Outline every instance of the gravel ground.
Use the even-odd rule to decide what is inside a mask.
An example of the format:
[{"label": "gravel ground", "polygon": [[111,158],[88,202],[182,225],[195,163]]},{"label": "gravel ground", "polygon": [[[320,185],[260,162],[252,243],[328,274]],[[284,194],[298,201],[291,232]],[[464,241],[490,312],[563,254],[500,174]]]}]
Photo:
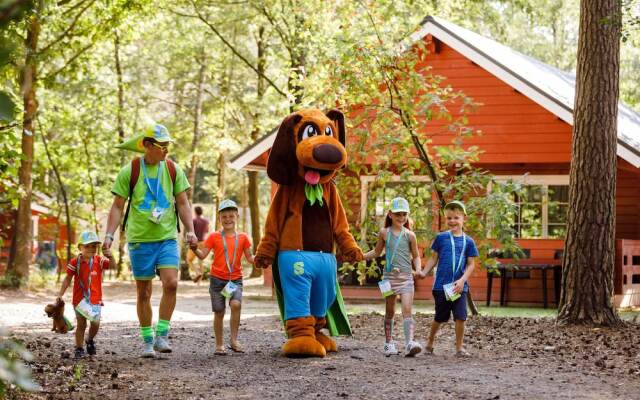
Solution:
[{"label": "gravel ground", "polygon": [[[29,394],[10,392],[8,398],[61,399],[144,399],[158,397],[181,399],[332,399],[337,398],[370,399],[640,399],[640,325],[626,322],[621,328],[557,327],[551,319],[476,317],[469,319],[465,341],[472,358],[463,360],[453,357],[453,325],[447,323],[439,334],[434,355],[421,354],[414,358],[400,356],[386,357],[380,353],[383,341],[382,316],[376,312],[350,315],[354,337],[338,339],[340,351],[323,359],[286,359],[279,351],[284,339],[274,302],[262,299],[264,292],[245,297],[240,337],[247,353],[214,356],[210,308],[205,287],[182,285],[170,338],[174,351],[151,360],[138,358],[140,343],[130,289],[126,286],[106,288],[104,298],[110,298],[98,338],[98,356],[77,361],[73,359],[73,334],[59,335],[52,333],[48,320],[32,319],[37,308],[42,309],[44,295],[28,298],[21,294],[0,293],[0,324],[12,326],[13,335],[21,340],[36,357],[31,364],[35,380],[43,386],[43,392]],[[424,343],[432,315],[416,314],[418,340]],[[396,337],[401,340],[401,320],[396,316]],[[20,318],[6,313],[16,309],[25,309]]]}]

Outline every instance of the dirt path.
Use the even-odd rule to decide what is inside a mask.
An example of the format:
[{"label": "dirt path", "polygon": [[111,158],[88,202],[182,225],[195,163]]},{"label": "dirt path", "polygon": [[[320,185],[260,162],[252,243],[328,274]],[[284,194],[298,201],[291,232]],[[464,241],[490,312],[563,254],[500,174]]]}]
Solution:
[{"label": "dirt path", "polygon": [[[261,296],[245,298],[244,307],[248,312],[241,324],[241,339],[248,353],[214,357],[209,310],[189,310],[184,307],[202,306],[208,298],[200,287],[182,289],[178,305],[185,318],[174,322],[170,337],[175,352],[150,361],[137,358],[140,345],[136,323],[128,318],[103,324],[98,340],[98,356],[77,362],[68,356],[72,349],[73,336],[51,334],[48,322],[13,327],[14,334],[23,340],[36,357],[32,365],[35,378],[44,388],[42,393],[17,396],[20,398],[53,399],[146,399],[150,398],[187,399],[231,398],[244,399],[314,399],[318,398],[385,399],[612,399],[640,399],[640,325],[628,324],[619,329],[558,328],[548,319],[500,318],[474,318],[468,323],[467,348],[474,356],[462,362],[452,356],[453,330],[450,323],[441,332],[434,356],[421,355],[412,359],[399,356],[385,358],[380,351],[382,340],[382,316],[374,313],[350,316],[355,337],[338,339],[340,352],[323,359],[290,360],[282,357],[280,349],[284,339],[273,301],[255,300]],[[431,315],[416,315],[418,339],[424,342]],[[121,300],[109,302],[109,307],[130,307],[130,299],[123,295]],[[7,300],[0,305],[0,321],[6,318]],[[396,338],[401,339],[401,327],[396,329]]]}]

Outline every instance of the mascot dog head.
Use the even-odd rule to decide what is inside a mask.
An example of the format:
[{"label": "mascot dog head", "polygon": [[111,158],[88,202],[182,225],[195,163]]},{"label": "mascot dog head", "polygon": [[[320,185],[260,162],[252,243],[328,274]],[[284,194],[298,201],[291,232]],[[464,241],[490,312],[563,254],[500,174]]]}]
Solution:
[{"label": "mascot dog head", "polygon": [[338,170],[346,165],[347,159],[345,137],[344,116],[339,110],[332,110],[325,114],[321,111],[316,109],[304,109],[291,114],[284,119],[280,126],[267,163],[267,174],[275,182],[281,185],[291,185],[298,178],[312,185],[325,183],[330,181]]}]

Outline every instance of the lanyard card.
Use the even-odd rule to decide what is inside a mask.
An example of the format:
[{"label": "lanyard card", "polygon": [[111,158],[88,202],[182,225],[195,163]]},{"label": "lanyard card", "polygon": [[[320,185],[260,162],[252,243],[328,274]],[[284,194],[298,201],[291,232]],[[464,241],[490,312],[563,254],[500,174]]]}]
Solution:
[{"label": "lanyard card", "polygon": [[394,294],[393,290],[392,290],[390,281],[386,279],[382,279],[378,284],[382,295],[385,298],[389,296]]},{"label": "lanyard card", "polygon": [[461,297],[460,293],[455,293],[453,289],[454,285],[455,284],[451,283],[449,284],[444,284],[443,287],[445,294],[446,299],[449,301],[454,301]]},{"label": "lanyard card", "polygon": [[95,322],[100,321],[101,311],[101,307],[99,304],[93,305],[84,297],[76,307],[75,310],[81,315],[91,322]]},{"label": "lanyard card", "polygon": [[229,299],[237,289],[237,285],[233,282],[232,281],[228,281],[228,282],[222,290],[221,293],[225,298]]}]

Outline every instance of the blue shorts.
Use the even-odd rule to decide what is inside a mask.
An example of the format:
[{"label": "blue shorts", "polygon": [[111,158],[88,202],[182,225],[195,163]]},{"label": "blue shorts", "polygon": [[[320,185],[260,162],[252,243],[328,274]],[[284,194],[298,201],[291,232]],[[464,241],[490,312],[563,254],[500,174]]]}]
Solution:
[{"label": "blue shorts", "polygon": [[330,253],[325,253],[305,251],[288,250],[278,252],[278,266],[284,297],[285,320],[308,316],[325,317],[330,306],[334,303],[336,296],[337,263],[334,255]]},{"label": "blue shorts", "polygon": [[128,246],[130,260],[131,262],[133,275],[136,280],[150,280],[154,278],[158,269],[179,269],[179,250],[177,241],[174,239],[157,242],[151,242],[129,243]]},{"label": "blue shorts", "polygon": [[435,303],[435,316],[434,318],[436,322],[441,323],[447,322],[453,313],[454,320],[466,321],[467,317],[467,292],[463,292],[459,298],[452,302],[447,300],[444,291],[433,290],[432,292]]}]

